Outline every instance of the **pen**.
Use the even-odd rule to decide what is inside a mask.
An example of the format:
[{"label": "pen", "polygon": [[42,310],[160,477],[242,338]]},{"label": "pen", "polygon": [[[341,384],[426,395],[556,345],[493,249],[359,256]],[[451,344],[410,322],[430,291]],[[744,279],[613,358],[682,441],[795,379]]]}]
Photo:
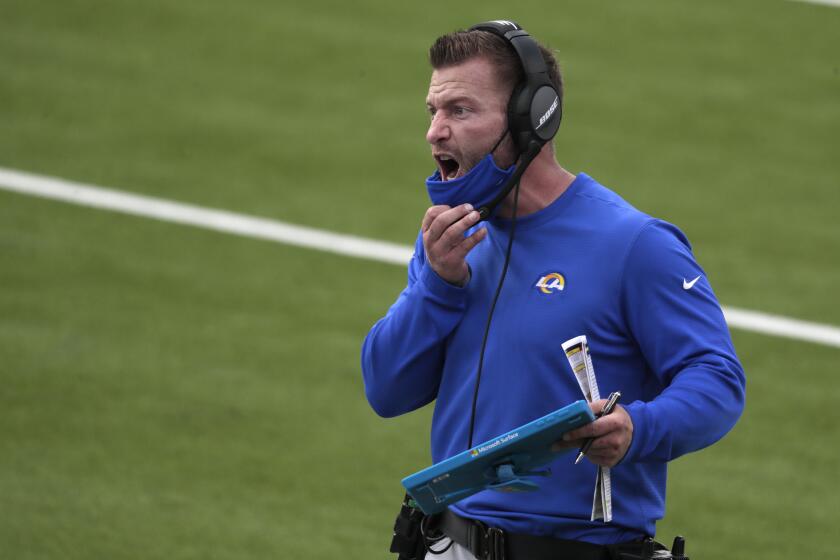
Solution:
[{"label": "pen", "polygon": [[[596,415],[597,418],[610,414],[613,410],[618,401],[621,396],[620,392],[616,391],[616,392],[611,393],[601,412]],[[583,444],[575,461],[577,465],[589,450],[595,438],[588,438]]]}]

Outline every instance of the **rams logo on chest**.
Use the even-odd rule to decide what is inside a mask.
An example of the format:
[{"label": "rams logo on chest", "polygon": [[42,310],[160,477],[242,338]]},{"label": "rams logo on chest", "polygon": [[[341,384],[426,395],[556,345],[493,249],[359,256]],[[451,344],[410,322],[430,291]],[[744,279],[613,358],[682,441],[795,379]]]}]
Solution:
[{"label": "rams logo on chest", "polygon": [[565,277],[560,272],[550,272],[541,276],[535,285],[535,287],[539,289],[542,294],[550,295],[556,293],[562,292],[565,288],[566,282]]}]

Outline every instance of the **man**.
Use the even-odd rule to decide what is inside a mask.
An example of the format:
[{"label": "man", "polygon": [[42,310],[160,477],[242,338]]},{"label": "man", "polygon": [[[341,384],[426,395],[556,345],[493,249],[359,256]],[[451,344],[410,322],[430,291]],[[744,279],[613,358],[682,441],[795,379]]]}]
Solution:
[{"label": "man", "polygon": [[[588,437],[595,438],[585,461],[577,466],[565,453],[551,464],[552,473],[534,493],[481,492],[450,507],[445,518],[466,526],[504,530],[508,560],[548,558],[606,558],[615,551],[605,546],[638,541],[655,533],[655,524],[664,514],[667,461],[715,442],[731,428],[743,410],[745,379],[717,301],[683,234],[674,226],[647,216],[585,174],[574,175],[558,164],[551,141],[545,144],[522,175],[518,190],[507,196],[489,220],[482,222],[476,207],[462,197],[486,195],[513,171],[522,151],[510,133],[508,101],[523,77],[522,61],[503,37],[487,31],[472,30],[443,35],[431,47],[432,76],[426,101],[431,121],[426,137],[438,170],[426,183],[434,204],[425,214],[408,272],[408,285],[385,316],[373,326],[362,347],[362,367],[368,401],[384,418],[402,414],[436,401],[432,429],[432,456],[436,463],[581,398],[581,392],[560,344],[579,335],[587,335],[601,392],[622,391],[622,403],[611,413],[567,435],[560,446],[577,447]],[[590,519],[597,466],[611,467],[613,514],[611,523]],[[495,307],[484,353],[480,357],[485,327],[514,229],[515,236],[506,277]],[[562,83],[553,54],[539,47],[555,91],[562,97]],[[456,541],[440,558],[473,558],[470,551]],[[480,385],[476,383],[479,359],[483,362]],[[597,414],[605,401],[591,404]]]}]

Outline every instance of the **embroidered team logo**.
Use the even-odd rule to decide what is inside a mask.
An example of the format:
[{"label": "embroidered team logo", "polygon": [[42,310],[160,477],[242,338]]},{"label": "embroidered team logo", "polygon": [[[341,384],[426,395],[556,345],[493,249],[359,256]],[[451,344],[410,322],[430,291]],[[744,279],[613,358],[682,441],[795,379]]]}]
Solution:
[{"label": "embroidered team logo", "polygon": [[558,272],[552,272],[546,274],[539,278],[539,279],[535,285],[543,294],[551,294],[561,292],[565,289],[566,282],[564,276]]}]

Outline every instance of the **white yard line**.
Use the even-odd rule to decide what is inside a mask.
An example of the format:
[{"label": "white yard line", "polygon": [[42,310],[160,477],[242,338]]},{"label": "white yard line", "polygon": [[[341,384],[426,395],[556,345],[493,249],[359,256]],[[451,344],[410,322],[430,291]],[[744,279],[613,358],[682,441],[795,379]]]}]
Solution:
[{"label": "white yard line", "polygon": [[744,309],[722,306],[727,323],[731,327],[768,335],[801,340],[840,348],[840,328],[832,325],[809,322],[783,316],[775,315]]},{"label": "white yard line", "polygon": [[816,4],[836,7],[840,7],[840,0],[792,0],[804,3]]},{"label": "white yard line", "polygon": [[411,248],[391,243],[346,235],[236,213],[120,191],[49,177],[7,169],[0,168],[0,188],[20,193],[86,206],[240,235],[362,258],[404,265],[410,258],[413,252]]},{"label": "white yard line", "polygon": [[[81,205],[249,237],[262,239],[349,256],[404,266],[414,253],[412,247],[325,231],[241,214],[104,188],[60,179],[0,168],[0,189]],[[813,323],[790,318],[723,306],[724,313],[729,327],[775,336],[807,341],[840,348],[840,328],[832,325]]]}]

